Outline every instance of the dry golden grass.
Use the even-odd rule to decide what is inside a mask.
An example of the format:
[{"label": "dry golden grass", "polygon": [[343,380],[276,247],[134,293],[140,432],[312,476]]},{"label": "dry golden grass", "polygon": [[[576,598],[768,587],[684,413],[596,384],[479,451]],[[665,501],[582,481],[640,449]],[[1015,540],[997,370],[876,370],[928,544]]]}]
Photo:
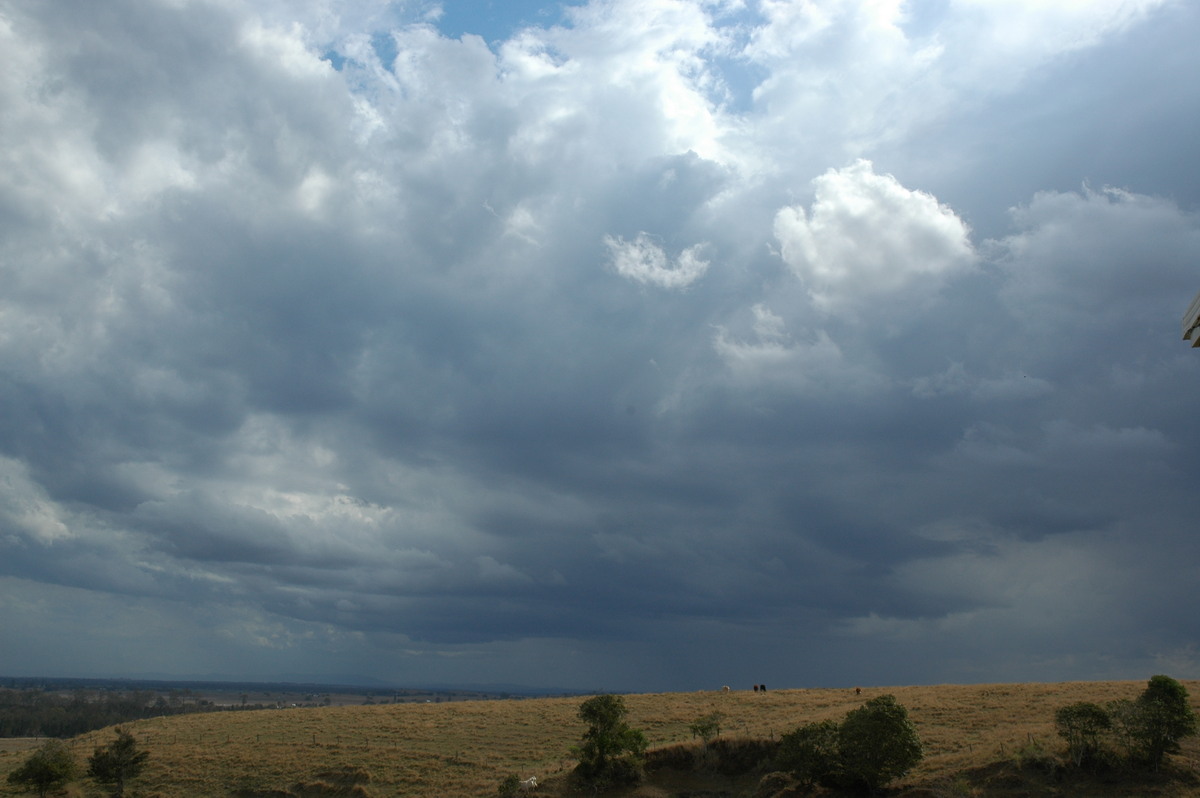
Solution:
[{"label": "dry golden grass", "polygon": [[0,738],[0,753],[29,751],[42,745],[45,741],[40,738],[19,737],[17,738]]},{"label": "dry golden grass", "polygon": [[[585,729],[575,715],[583,698],[548,699],[288,709],[173,716],[125,724],[151,756],[146,773],[135,783],[136,794],[166,798],[198,798],[291,789],[304,782],[312,795],[321,794],[320,783],[332,785],[326,795],[415,796],[491,796],[508,773],[552,779],[542,795],[562,795],[561,776],[575,764],[567,753]],[[644,730],[653,748],[691,740],[688,724],[716,710],[724,714],[723,737],[775,738],[805,722],[842,716],[876,694],[891,693],[907,708],[926,746],[926,759],[905,781],[908,786],[944,784],[970,769],[1011,759],[1035,740],[1054,753],[1062,749],[1052,727],[1055,709],[1070,702],[1133,698],[1144,688],[1145,682],[1084,683],[865,688],[860,696],[846,689],[714,692],[625,696],[631,724]],[[0,795],[18,795],[1,778],[26,759],[28,746],[17,751],[0,746]],[[72,744],[82,765],[95,746],[112,739],[111,729],[78,737]],[[1200,746],[1191,742],[1176,765],[1195,771],[1200,763]],[[368,774],[369,782],[351,791],[354,774]],[[640,795],[668,795],[649,786]],[[1195,698],[1200,683],[1184,682]]]}]

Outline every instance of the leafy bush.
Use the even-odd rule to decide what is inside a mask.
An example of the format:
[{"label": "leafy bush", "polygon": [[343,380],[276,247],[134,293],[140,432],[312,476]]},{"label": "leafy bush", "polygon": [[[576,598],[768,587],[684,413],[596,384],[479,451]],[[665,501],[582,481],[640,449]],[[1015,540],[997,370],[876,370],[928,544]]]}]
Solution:
[{"label": "leafy bush", "polygon": [[1138,728],[1142,725],[1140,710],[1134,701],[1127,699],[1119,699],[1107,703],[1106,708],[1111,720],[1111,732],[1125,756],[1130,762],[1137,761],[1140,757],[1140,739],[1142,735]]},{"label": "leafy bush", "polygon": [[830,783],[837,771],[838,757],[838,724],[831,720],[808,723],[781,737],[775,767],[793,774],[803,787]]},{"label": "leafy bush", "polygon": [[1166,755],[1180,752],[1180,739],[1197,734],[1197,718],[1189,703],[1187,690],[1179,681],[1164,675],[1155,675],[1149,681],[1147,687],[1137,701],[1143,717],[1143,744],[1150,764],[1157,769]]},{"label": "leafy bush", "polygon": [[516,798],[520,793],[521,789],[520,777],[516,774],[510,774],[501,781],[498,790],[498,794],[499,798]]},{"label": "leafy bush", "polygon": [[720,724],[724,717],[722,712],[717,711],[701,717],[689,725],[689,729],[694,737],[699,736],[703,741],[707,745],[711,739],[720,735]]},{"label": "leafy bush", "polygon": [[1145,690],[1135,701],[1123,700],[1110,702],[1108,709],[1116,735],[1131,762],[1158,769],[1166,756],[1180,751],[1180,739],[1197,734],[1197,718],[1190,705],[1186,688],[1172,677],[1157,675],[1150,679]]},{"label": "leafy bush", "polygon": [[1056,711],[1055,722],[1057,733],[1067,741],[1069,756],[1077,767],[1097,763],[1101,757],[1102,747],[1102,737],[1112,726],[1112,720],[1109,713],[1103,707],[1091,702],[1078,702],[1060,708]]},{"label": "leafy bush", "polygon": [[61,787],[74,778],[76,766],[70,751],[64,743],[58,740],[49,740],[30,756],[28,760],[16,770],[10,773],[7,780],[11,784],[37,790],[40,796],[44,797],[49,789]]},{"label": "leafy bush", "polygon": [[118,727],[115,731],[117,738],[107,746],[98,746],[89,760],[88,775],[100,783],[111,785],[115,796],[123,796],[126,781],[135,777],[141,773],[149,756],[147,752],[137,750],[136,740],[130,733]]},{"label": "leafy bush", "polygon": [[782,737],[776,762],[778,767],[789,771],[806,787],[816,784],[874,791],[909,772],[923,757],[923,750],[915,727],[908,718],[906,709],[890,695],[883,695],[866,702],[863,706],[848,713],[840,725],[830,721],[807,724]]},{"label": "leafy bush", "polygon": [[709,767],[724,775],[734,776],[749,773],[758,769],[775,757],[778,747],[777,742],[761,739],[739,738],[718,738],[708,748]]},{"label": "leafy bush", "polygon": [[1017,746],[1014,750],[1012,756],[1012,762],[1019,770],[1032,770],[1057,777],[1062,764],[1060,758],[1054,754],[1038,739],[1031,735],[1024,744]]},{"label": "leafy bush", "polygon": [[629,726],[625,719],[627,712],[622,698],[614,695],[600,695],[587,700],[579,707],[579,718],[589,725],[580,744],[572,750],[580,761],[575,770],[576,777],[585,784],[597,790],[638,782],[641,778],[647,742],[644,733]]},{"label": "leafy bush", "polygon": [[905,708],[891,695],[882,695],[867,702],[863,706],[848,713],[839,730],[838,737],[839,758],[841,769],[840,780],[849,786],[859,786],[873,791],[887,783],[908,773],[923,757],[923,749],[915,727],[909,719]]}]

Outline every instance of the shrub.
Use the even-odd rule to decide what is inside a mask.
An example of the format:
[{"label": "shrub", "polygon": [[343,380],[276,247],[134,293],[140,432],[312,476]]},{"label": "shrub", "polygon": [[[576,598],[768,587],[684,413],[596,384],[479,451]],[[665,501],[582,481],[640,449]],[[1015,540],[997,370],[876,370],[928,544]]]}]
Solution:
[{"label": "shrub", "polygon": [[1077,767],[1097,763],[1100,759],[1102,735],[1112,727],[1112,720],[1109,714],[1103,707],[1091,702],[1079,702],[1059,708],[1056,712],[1055,721],[1057,733],[1067,741],[1068,755]]},{"label": "shrub", "polygon": [[776,768],[792,773],[804,788],[818,784],[828,784],[836,773],[838,765],[838,724],[830,719],[825,721],[809,723],[781,736],[776,762]]},{"label": "shrub", "polygon": [[720,724],[724,717],[721,712],[713,712],[698,719],[689,725],[689,729],[694,737],[699,736],[706,745],[715,737],[720,735]]},{"label": "shrub", "polygon": [[863,706],[848,713],[838,732],[838,749],[841,781],[848,786],[865,788],[873,791],[887,783],[908,773],[923,758],[923,750],[915,727],[909,719],[905,708],[891,695],[882,695],[867,702]]},{"label": "shrub", "polygon": [[1149,681],[1147,687],[1138,699],[1138,703],[1144,716],[1144,745],[1151,765],[1157,770],[1166,754],[1180,753],[1180,739],[1197,734],[1197,718],[1189,703],[1187,690],[1179,681],[1164,675],[1155,675]]},{"label": "shrub", "polygon": [[718,773],[732,776],[746,774],[761,768],[763,764],[771,761],[777,753],[778,743],[769,740],[742,738],[721,738],[714,741],[709,748],[710,764]]},{"label": "shrub", "polygon": [[61,787],[74,778],[76,766],[70,751],[64,743],[58,740],[49,740],[30,756],[26,762],[8,776],[8,783],[37,790],[40,796],[44,797],[49,789]]},{"label": "shrub", "polygon": [[1107,703],[1105,708],[1110,718],[1111,728],[1111,733],[1119,745],[1126,760],[1130,762],[1137,762],[1141,758],[1139,741],[1142,735],[1139,729],[1141,722],[1141,713],[1135,702],[1128,699],[1119,699]]},{"label": "shrub", "polygon": [[655,770],[667,768],[683,771],[693,769],[703,762],[704,752],[698,752],[693,744],[687,743],[678,743],[678,744],[660,747],[647,751],[644,761],[644,765],[647,770]]},{"label": "shrub", "polygon": [[520,777],[516,774],[510,774],[501,781],[498,790],[498,794],[499,798],[515,798],[519,795],[521,790]]},{"label": "shrub", "polygon": [[1025,743],[1018,746],[1014,749],[1012,756],[1012,762],[1019,770],[1032,770],[1057,777],[1061,764],[1060,758],[1055,755],[1038,739],[1030,735]]},{"label": "shrub", "polygon": [[1119,701],[1109,701],[1108,712],[1114,734],[1129,762],[1157,769],[1161,766],[1166,755],[1180,753],[1180,740],[1196,733],[1196,715],[1189,703],[1187,688],[1168,676],[1151,677],[1143,692],[1134,702],[1124,698]]},{"label": "shrub", "polygon": [[147,752],[137,750],[135,738],[129,733],[119,727],[115,730],[117,738],[107,746],[98,746],[89,760],[88,775],[102,784],[112,785],[114,796],[123,796],[126,781],[135,777],[141,773],[149,756]]},{"label": "shrub", "polygon": [[585,784],[598,790],[640,781],[647,741],[642,731],[630,727],[625,720],[627,712],[622,698],[614,695],[600,695],[587,700],[579,707],[579,718],[589,725],[580,744],[572,750],[579,760],[574,774]]},{"label": "shrub", "polygon": [[840,725],[830,721],[807,724],[781,737],[776,765],[792,773],[805,788],[818,784],[857,790],[875,791],[887,783],[908,773],[923,757],[922,747],[914,725],[908,719],[907,710],[890,695],[883,695],[866,702],[863,706],[848,713]]},{"label": "shrub", "polygon": [[1149,680],[1147,687],[1135,701],[1122,700],[1109,703],[1109,712],[1118,739],[1123,746],[1129,759],[1136,764],[1144,764],[1157,770],[1167,754],[1178,753],[1180,739],[1197,734],[1197,718],[1189,703],[1187,689],[1180,683],[1169,676],[1157,675]]}]

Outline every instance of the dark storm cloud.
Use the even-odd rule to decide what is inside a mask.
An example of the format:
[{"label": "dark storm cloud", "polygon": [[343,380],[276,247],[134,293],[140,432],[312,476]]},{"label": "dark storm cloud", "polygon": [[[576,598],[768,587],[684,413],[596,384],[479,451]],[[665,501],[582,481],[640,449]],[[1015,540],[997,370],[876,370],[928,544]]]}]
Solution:
[{"label": "dark storm cloud", "polygon": [[[1196,285],[1200,222],[1169,161],[1190,162],[1186,141],[1166,132],[1196,115],[1196,92],[1166,76],[1190,57],[1167,45],[1196,13],[1167,4],[1025,7],[1002,19],[944,11],[907,19],[894,7],[832,3],[816,16],[791,3],[598,2],[570,11],[563,26],[521,29],[505,42],[448,38],[401,8],[312,3],[0,4],[4,59],[0,203],[0,599],[6,636],[24,643],[0,662],[10,672],[61,671],[77,640],[98,652],[78,672],[361,674],[396,681],[511,681],[654,689],[727,682],[754,661],[755,677],[775,684],[1136,677],[1164,662],[1182,677],[1196,670],[1187,598],[1200,553],[1187,531],[1198,509],[1187,456],[1200,442],[1192,406],[1200,371],[1175,327]],[[1099,124],[1103,131],[1050,172],[1041,166]],[[1150,91],[1165,101],[1115,120],[1113,109]],[[1091,66],[1128,63],[1128,79],[1097,78]],[[995,161],[996,130],[1012,130]],[[1165,132],[1151,157],[1145,137]]]}]

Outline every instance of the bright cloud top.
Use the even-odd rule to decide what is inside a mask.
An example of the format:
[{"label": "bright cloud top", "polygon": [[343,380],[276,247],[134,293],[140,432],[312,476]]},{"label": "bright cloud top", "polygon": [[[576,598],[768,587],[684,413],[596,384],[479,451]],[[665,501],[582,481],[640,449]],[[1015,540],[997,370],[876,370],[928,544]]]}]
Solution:
[{"label": "bright cloud top", "polygon": [[891,175],[876,175],[870,162],[862,159],[843,169],[832,169],[813,181],[816,196],[809,212],[800,207],[786,207],[776,214],[774,228],[783,259],[804,282],[818,306],[832,310],[849,305],[886,298],[898,299],[902,290],[914,288],[928,292],[936,291],[939,281],[971,264],[975,258],[967,227],[950,209],[925,192],[907,190]]}]

